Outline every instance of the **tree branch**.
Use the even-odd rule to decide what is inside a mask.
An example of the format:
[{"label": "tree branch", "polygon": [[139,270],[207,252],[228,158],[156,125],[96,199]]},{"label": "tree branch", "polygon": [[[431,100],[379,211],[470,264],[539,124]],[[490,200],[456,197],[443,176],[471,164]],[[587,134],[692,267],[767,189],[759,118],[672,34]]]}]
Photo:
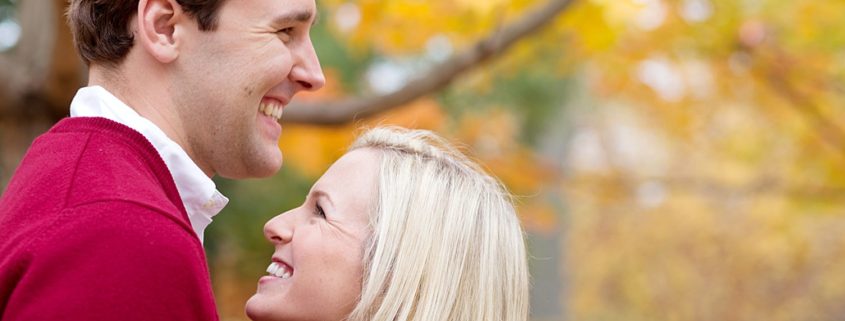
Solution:
[{"label": "tree branch", "polygon": [[458,76],[477,67],[482,63],[505,52],[517,41],[549,24],[570,6],[573,0],[549,0],[547,4],[528,14],[519,20],[493,33],[478,42],[467,51],[457,54],[443,62],[432,66],[426,74],[409,82],[397,91],[385,95],[361,98],[353,98],[341,101],[292,104],[286,108],[283,121],[287,122],[332,125],[347,123],[359,118],[370,116],[405,104],[425,95],[430,94],[447,86]]},{"label": "tree branch", "polygon": [[[843,203],[842,195],[845,195],[845,186],[822,184],[807,184],[795,183],[783,177],[761,177],[742,185],[728,184],[712,178],[706,177],[667,176],[669,177],[639,177],[635,178],[629,177],[624,179],[630,182],[635,182],[630,186],[636,186],[642,182],[658,182],[668,190],[695,194],[721,201],[735,199],[745,199],[753,197],[766,196],[785,197],[800,200],[812,200],[832,202],[832,204]],[[564,189],[569,192],[580,193],[591,196],[608,194],[600,191],[607,184],[619,187],[619,176],[615,174],[604,176],[596,176],[572,177],[568,179],[569,183]],[[636,195],[636,188],[623,188],[627,196]]]},{"label": "tree branch", "polygon": [[812,100],[801,93],[791,84],[787,81],[784,74],[777,72],[773,72],[765,76],[766,83],[771,87],[772,91],[788,101],[790,106],[817,128],[819,137],[841,156],[845,158],[845,131],[832,121],[827,118],[821,110]]},{"label": "tree branch", "polygon": [[834,121],[830,120],[821,107],[807,94],[802,91],[789,81],[793,76],[791,59],[783,50],[774,44],[761,48],[747,46],[743,48],[756,57],[761,61],[752,70],[773,93],[786,101],[790,107],[812,125],[821,141],[830,147],[841,159],[845,160],[845,130]]}]

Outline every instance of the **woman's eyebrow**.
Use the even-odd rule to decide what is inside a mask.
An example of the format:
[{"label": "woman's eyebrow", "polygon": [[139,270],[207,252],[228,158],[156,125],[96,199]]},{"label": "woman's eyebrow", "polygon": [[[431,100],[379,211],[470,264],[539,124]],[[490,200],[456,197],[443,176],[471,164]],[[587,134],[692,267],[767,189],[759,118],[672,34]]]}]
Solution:
[{"label": "woman's eyebrow", "polygon": [[332,199],[328,193],[323,190],[319,189],[315,189],[312,193],[313,197],[318,198],[316,197],[321,197],[327,200],[327,201],[332,208],[334,210],[335,206]]}]

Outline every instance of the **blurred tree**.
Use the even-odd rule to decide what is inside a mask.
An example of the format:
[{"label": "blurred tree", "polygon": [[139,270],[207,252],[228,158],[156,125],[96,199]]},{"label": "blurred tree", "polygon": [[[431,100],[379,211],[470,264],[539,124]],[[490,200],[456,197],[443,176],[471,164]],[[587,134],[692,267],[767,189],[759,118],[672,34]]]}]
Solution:
[{"label": "blurred tree", "polygon": [[569,14],[563,23],[581,24],[580,16],[599,9],[616,39],[610,46],[594,50],[589,39],[578,40],[570,49],[590,53],[581,62],[590,93],[588,107],[572,113],[573,135],[567,154],[563,187],[569,209],[566,281],[570,295],[565,302],[570,319],[584,320],[840,320],[844,315],[840,303],[845,296],[845,287],[841,287],[845,224],[845,145],[842,83],[845,3],[834,1],[688,0],[596,1]]}]

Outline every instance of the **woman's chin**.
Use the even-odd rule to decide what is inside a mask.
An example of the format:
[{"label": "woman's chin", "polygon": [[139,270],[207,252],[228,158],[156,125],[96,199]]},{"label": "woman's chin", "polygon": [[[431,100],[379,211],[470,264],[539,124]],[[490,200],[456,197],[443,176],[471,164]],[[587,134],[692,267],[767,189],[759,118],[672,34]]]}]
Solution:
[{"label": "woman's chin", "polygon": [[265,321],[276,320],[272,317],[273,305],[269,301],[260,294],[256,292],[251,298],[247,300],[245,307],[245,312],[248,317],[252,320],[257,321]]}]

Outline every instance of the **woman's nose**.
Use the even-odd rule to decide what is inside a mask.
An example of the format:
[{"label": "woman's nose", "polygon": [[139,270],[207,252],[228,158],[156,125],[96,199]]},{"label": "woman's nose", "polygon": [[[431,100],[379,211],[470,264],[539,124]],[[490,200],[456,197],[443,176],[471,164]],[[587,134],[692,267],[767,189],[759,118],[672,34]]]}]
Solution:
[{"label": "woman's nose", "polygon": [[263,229],[265,237],[273,244],[284,244],[290,242],[293,236],[294,230],[294,225],[292,221],[293,211],[288,211],[272,218],[265,224]]}]

